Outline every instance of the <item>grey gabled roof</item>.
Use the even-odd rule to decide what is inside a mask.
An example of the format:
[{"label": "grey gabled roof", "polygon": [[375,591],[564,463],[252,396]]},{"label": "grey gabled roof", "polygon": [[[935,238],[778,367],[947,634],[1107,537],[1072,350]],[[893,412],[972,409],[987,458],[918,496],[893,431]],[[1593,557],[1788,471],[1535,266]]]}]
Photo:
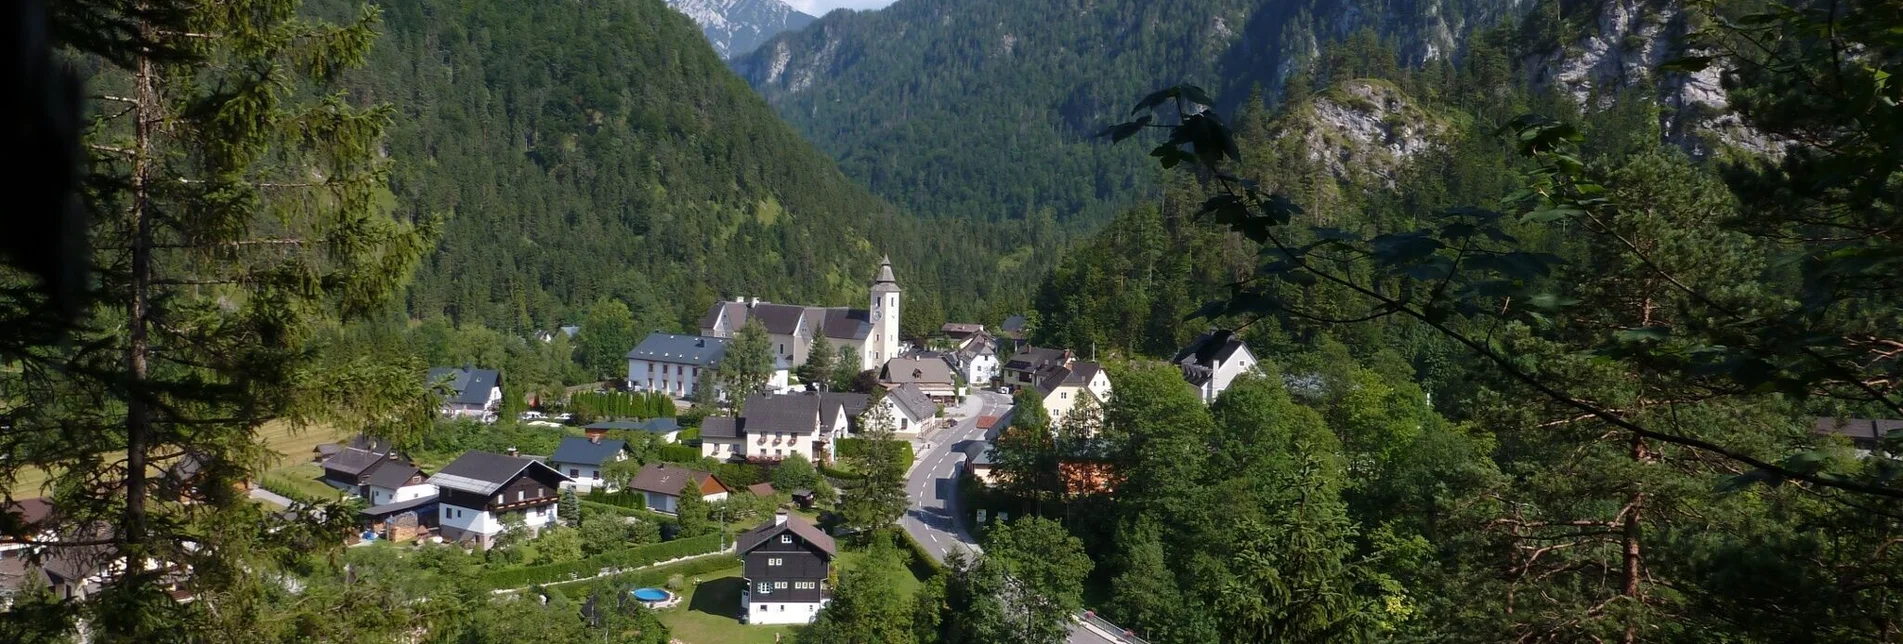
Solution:
[{"label": "grey gabled roof", "polygon": [[866,394],[847,392],[820,392],[815,394],[820,401],[821,409],[821,423],[829,427],[835,424],[837,419],[836,414],[842,412],[849,417],[857,417],[866,410],[870,400],[870,396]]},{"label": "grey gabled roof", "polygon": [[748,398],[744,414],[744,429],[746,433],[777,432],[807,434],[816,430],[820,417],[819,396],[787,394],[762,394]]},{"label": "grey gabled roof", "polygon": [[1072,373],[1070,369],[1059,366],[1046,369],[1041,369],[1034,377],[1036,388],[1041,396],[1047,397],[1063,384],[1069,378]]},{"label": "grey gabled roof", "polygon": [[404,486],[412,476],[421,473],[420,469],[410,464],[392,459],[385,459],[371,469],[368,474],[366,484],[393,490]]},{"label": "grey gabled roof", "polygon": [[1028,321],[1026,317],[1022,315],[1012,315],[1005,319],[1000,327],[1003,331],[1015,333],[1023,331]]},{"label": "grey gabled roof", "polygon": [[1172,359],[1174,363],[1184,365],[1199,365],[1213,368],[1217,362],[1226,361],[1244,347],[1244,343],[1229,330],[1214,330],[1200,335],[1176,354]]},{"label": "grey gabled roof", "polygon": [[901,358],[888,361],[884,368],[881,380],[891,383],[904,383],[951,384],[955,382],[950,367],[940,358]]},{"label": "grey gabled roof", "polygon": [[973,441],[966,450],[967,465],[994,465],[995,461],[991,443],[983,441]]},{"label": "grey gabled roof", "polygon": [[1066,360],[1066,351],[1062,349],[1044,348],[1031,346],[1012,355],[1003,368],[1019,371],[1034,371],[1052,365],[1062,366]]},{"label": "grey gabled roof", "polygon": [[676,419],[663,417],[643,420],[614,420],[597,422],[583,427],[589,430],[607,430],[640,431],[661,434],[678,431],[680,427]]},{"label": "grey gabled roof", "polygon": [[748,310],[748,317],[759,320],[769,333],[783,335],[794,334],[807,314],[807,307],[803,306],[761,302],[753,305]]},{"label": "grey gabled roof", "polygon": [[763,544],[783,532],[790,531],[818,547],[829,556],[836,556],[837,548],[833,539],[821,530],[797,516],[789,516],[784,524],[778,524],[775,519],[770,519],[764,524],[738,536],[735,541],[738,552],[747,553]]},{"label": "grey gabled roof", "polygon": [[631,480],[628,487],[635,490],[678,496],[690,479],[697,484],[702,484],[709,478],[718,479],[708,472],[697,470],[680,465],[661,462],[647,464]]},{"label": "grey gabled roof", "polygon": [[612,461],[616,454],[627,447],[624,440],[604,439],[596,442],[584,437],[569,436],[564,438],[548,460],[554,463],[567,463],[597,466]]},{"label": "grey gabled roof", "polygon": [[349,476],[359,476],[386,459],[386,456],[355,448],[345,448],[323,462],[322,467],[328,470],[335,470]]},{"label": "grey gabled roof", "polygon": [[863,309],[827,308],[824,311],[824,320],[820,331],[828,338],[848,340],[862,340],[870,335],[872,327],[868,310]]},{"label": "grey gabled roof", "polygon": [[932,418],[937,412],[937,405],[915,385],[910,383],[905,383],[889,391],[888,396],[894,403],[905,411],[909,417],[917,419]]},{"label": "grey gabled roof", "polygon": [[975,333],[979,333],[984,331],[984,325],[975,323],[965,323],[947,322],[942,325],[940,331],[947,335],[955,337],[965,337]]},{"label": "grey gabled roof", "polygon": [[381,517],[391,515],[436,503],[439,499],[439,495],[431,494],[411,499],[372,507],[360,511],[360,516],[370,518]]},{"label": "grey gabled roof", "polygon": [[494,370],[476,368],[468,366],[461,368],[438,367],[430,369],[427,376],[428,385],[434,386],[441,382],[450,390],[449,402],[463,404],[487,404],[492,389],[499,385],[499,373]]},{"label": "grey gabled roof", "polygon": [[703,439],[727,439],[740,437],[743,433],[744,419],[721,416],[707,416],[702,422],[700,434]]},{"label": "grey gabled roof", "polygon": [[960,360],[968,362],[980,356],[989,355],[995,355],[997,346],[996,340],[987,333],[981,331],[970,336],[960,343],[956,353]]},{"label": "grey gabled roof", "polygon": [[1070,374],[1066,378],[1064,384],[1079,386],[1086,386],[1102,368],[1098,363],[1087,361],[1076,361],[1071,366]]},{"label": "grey gabled roof", "polygon": [[730,320],[729,328],[737,329],[744,320],[746,304],[742,302],[721,301],[714,304],[706,315],[700,320],[699,328],[710,330],[715,328],[724,313]]},{"label": "grey gabled roof", "polygon": [[482,451],[467,451],[430,478],[426,482],[445,488],[486,495],[499,489],[531,467],[539,467],[547,470],[564,480],[570,480],[565,475],[538,461]]},{"label": "grey gabled roof", "polygon": [[679,335],[656,332],[648,335],[637,347],[626,354],[626,358],[691,365],[707,368],[715,367],[724,357],[728,341],[724,338],[690,335]]}]

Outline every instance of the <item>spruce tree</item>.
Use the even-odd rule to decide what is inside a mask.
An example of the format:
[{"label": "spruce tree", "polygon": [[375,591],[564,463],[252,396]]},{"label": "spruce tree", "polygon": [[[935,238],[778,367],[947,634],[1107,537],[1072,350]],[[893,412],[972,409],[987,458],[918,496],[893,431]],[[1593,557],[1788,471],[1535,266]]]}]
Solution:
[{"label": "spruce tree", "polygon": [[[54,527],[64,546],[107,545],[128,570],[80,605],[94,637],[114,642],[192,639],[195,613],[242,621],[259,606],[227,597],[245,570],[282,551],[271,539],[305,533],[290,529],[259,538],[225,527],[261,524],[238,486],[271,462],[257,431],[270,421],[308,429],[323,421],[397,436],[424,424],[434,404],[421,387],[421,364],[326,343],[325,326],[379,310],[400,287],[427,246],[427,234],[385,205],[388,162],[376,153],[391,113],[387,107],[360,107],[328,91],[339,74],[363,62],[380,16],[368,5],[339,25],[303,18],[297,0],[253,0],[238,5],[156,0],[142,3],[75,3],[54,15],[65,44],[98,68],[87,93],[97,102],[84,137],[91,157],[82,197],[93,218],[89,237],[92,281],[80,334],[73,342],[35,347],[11,381],[2,481],[15,481],[29,468],[54,472],[49,486],[65,523]],[[181,486],[201,502],[185,506],[160,488],[158,474],[188,456],[202,467]],[[145,563],[166,562],[190,569],[186,584],[201,600],[179,605],[162,592],[164,570]]]},{"label": "spruce tree", "polygon": [[769,336],[763,324],[755,318],[747,322],[729,342],[724,356],[720,361],[717,372],[729,401],[737,414],[744,412],[744,406],[748,397],[763,392],[774,371],[775,363]]},{"label": "spruce tree", "polygon": [[676,510],[681,536],[690,537],[712,533],[717,527],[712,524],[709,515],[711,507],[702,495],[700,489],[700,483],[689,476],[680,492]]},{"label": "spruce tree", "polygon": [[821,333],[815,333],[808,355],[808,360],[802,367],[801,377],[805,382],[815,384],[823,388],[830,388],[832,382],[836,359],[833,349]]},{"label": "spruce tree", "polygon": [[558,512],[561,519],[564,523],[572,527],[579,527],[582,523],[582,515],[579,497],[572,487],[562,489]]},{"label": "spruce tree", "polygon": [[859,437],[862,447],[858,452],[843,459],[848,467],[861,476],[848,482],[842,501],[842,513],[848,525],[867,531],[889,526],[904,514],[907,504],[904,487],[907,464],[903,461],[905,444],[893,436],[891,417],[887,407],[875,400],[862,421],[862,430]]}]

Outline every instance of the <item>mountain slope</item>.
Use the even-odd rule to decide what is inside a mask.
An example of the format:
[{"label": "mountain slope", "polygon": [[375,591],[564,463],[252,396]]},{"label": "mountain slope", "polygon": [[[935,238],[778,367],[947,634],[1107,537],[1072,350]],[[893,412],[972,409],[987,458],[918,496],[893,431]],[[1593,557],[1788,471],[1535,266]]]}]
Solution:
[{"label": "mountain slope", "polygon": [[780,113],[874,191],[922,215],[997,220],[1047,209],[1060,218],[1098,222],[1116,207],[1153,186],[1154,170],[1136,146],[1108,147],[1090,139],[1097,129],[1121,116],[1138,96],[1164,86],[1191,81],[1219,94],[1226,108],[1238,104],[1256,86],[1275,89],[1294,65],[1327,43],[1364,26],[1399,43],[1401,63],[1446,56],[1465,32],[1508,11],[1510,0],[1094,0],[902,0],[878,12],[837,12],[734,60],[733,65]]},{"label": "mountain slope", "polygon": [[762,43],[780,32],[800,29],[817,19],[777,0],[668,0],[669,5],[688,16],[701,26],[704,35],[720,57],[729,58],[753,51]]},{"label": "mountain slope", "polygon": [[640,328],[687,328],[718,297],[742,295],[817,303],[858,303],[880,255],[890,253],[914,302],[956,293],[963,305],[982,306],[990,286],[952,277],[996,270],[975,232],[955,226],[924,227],[854,184],[786,125],[717,58],[690,20],[655,0],[585,0],[557,3],[495,3],[478,0],[386,0],[383,32],[366,70],[348,79],[353,100],[391,104],[395,111],[387,151],[396,161],[391,183],[399,207],[417,217],[446,216],[440,247],[419,271],[409,294],[409,310],[417,318],[441,314],[521,332],[579,319],[578,311],[604,296],[623,300],[634,310]]}]

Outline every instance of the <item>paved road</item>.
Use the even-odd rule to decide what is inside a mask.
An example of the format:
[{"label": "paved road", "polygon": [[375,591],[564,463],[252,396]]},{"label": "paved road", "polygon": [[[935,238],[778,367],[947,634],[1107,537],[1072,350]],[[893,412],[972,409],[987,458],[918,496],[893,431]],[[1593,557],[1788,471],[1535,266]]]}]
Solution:
[{"label": "paved road", "polygon": [[269,491],[261,487],[251,489],[248,493],[248,496],[254,499],[266,501],[277,505],[282,508],[288,508],[295,504],[293,500]]},{"label": "paved road", "polygon": [[978,417],[999,415],[1010,407],[1009,396],[981,391],[968,396],[964,404],[948,411],[948,415],[961,416],[951,427],[940,429],[926,435],[922,444],[915,443],[915,463],[908,477],[906,488],[911,505],[900,523],[928,552],[941,561],[956,547],[970,553],[979,550],[976,542],[955,518],[956,482],[964,457],[961,450],[971,441],[984,440],[984,430],[977,427]]},{"label": "paved road", "polygon": [[[968,553],[981,551],[979,546],[958,520],[956,481],[964,460],[964,449],[973,441],[986,440],[986,432],[976,424],[981,416],[1003,416],[1009,411],[1011,399],[1005,394],[980,391],[969,396],[961,406],[946,411],[958,419],[951,427],[940,429],[923,437],[923,442],[915,442],[915,463],[908,475],[906,489],[912,504],[901,521],[902,526],[932,556],[942,561],[955,549]],[[1067,644],[1120,644],[1121,640],[1106,637],[1101,631],[1074,623]]]}]

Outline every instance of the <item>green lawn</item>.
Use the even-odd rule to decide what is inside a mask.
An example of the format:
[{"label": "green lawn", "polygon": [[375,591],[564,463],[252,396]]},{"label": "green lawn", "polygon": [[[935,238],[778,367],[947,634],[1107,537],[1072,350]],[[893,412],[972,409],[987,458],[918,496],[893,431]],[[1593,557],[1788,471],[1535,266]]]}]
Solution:
[{"label": "green lawn", "polygon": [[[922,582],[911,573],[909,568],[902,567],[890,572],[890,582],[901,594],[908,602],[921,586]],[[841,550],[836,559],[834,565],[841,570],[859,565],[864,559],[866,554],[864,550],[856,547],[848,547]],[[902,549],[901,554],[905,554]]]},{"label": "green lawn", "polygon": [[689,579],[682,606],[660,612],[660,620],[670,628],[673,639],[690,644],[726,644],[773,643],[777,635],[791,635],[791,626],[752,626],[740,624],[738,618],[741,610],[739,597],[744,588],[743,567],[734,568],[702,575]]},{"label": "green lawn", "polygon": [[342,494],[338,489],[322,482],[323,469],[315,463],[304,462],[270,471],[268,476],[287,482],[303,493],[317,498],[332,499]]}]

